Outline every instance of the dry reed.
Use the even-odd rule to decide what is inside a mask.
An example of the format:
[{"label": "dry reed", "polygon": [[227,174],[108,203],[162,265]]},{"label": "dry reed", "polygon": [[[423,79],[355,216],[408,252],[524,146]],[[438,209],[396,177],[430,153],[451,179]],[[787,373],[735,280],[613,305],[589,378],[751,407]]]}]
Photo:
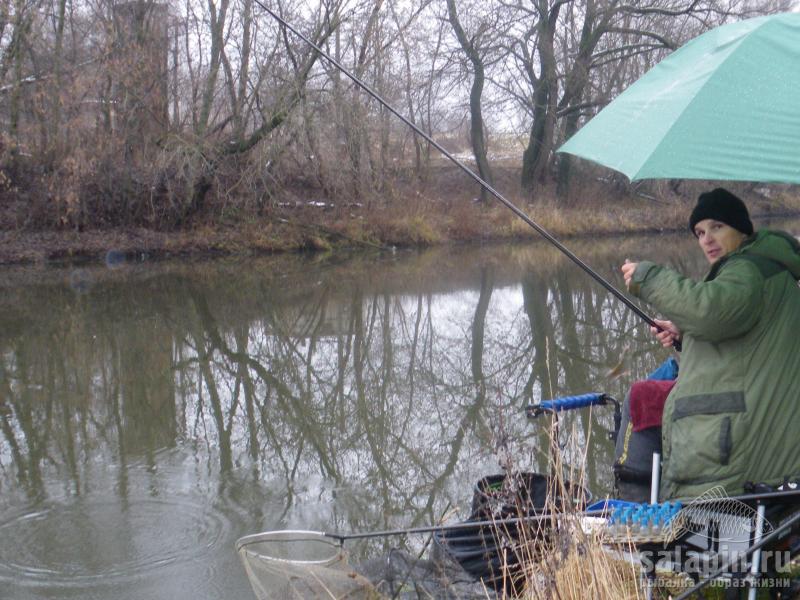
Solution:
[{"label": "dry reed", "polygon": [[[556,443],[551,443],[549,470],[551,474],[544,510],[552,516],[544,522],[534,521],[511,531],[505,526],[497,525],[497,537],[504,547],[503,584],[497,591],[500,598],[520,597],[524,599],[555,598],[559,600],[639,600],[645,597],[639,562],[624,558],[633,555],[632,543],[611,545],[601,529],[590,529],[591,519],[587,519],[580,514],[585,507],[585,449],[590,445],[578,442],[579,437],[574,430],[569,434],[566,446],[562,448]],[[522,495],[518,490],[504,489],[506,502],[517,503],[520,518],[530,514],[518,501]],[[558,434],[555,418],[551,425],[550,439],[554,442]],[[578,460],[569,464],[566,456],[577,456]]]}]

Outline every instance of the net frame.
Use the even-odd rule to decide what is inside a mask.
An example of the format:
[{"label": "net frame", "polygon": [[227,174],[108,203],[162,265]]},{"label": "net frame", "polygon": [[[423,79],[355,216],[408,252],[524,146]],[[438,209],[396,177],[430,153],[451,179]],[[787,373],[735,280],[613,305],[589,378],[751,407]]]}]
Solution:
[{"label": "net frame", "polygon": [[[758,510],[735,498],[729,497],[723,486],[714,486],[695,499],[682,509],[665,529],[665,542],[669,543],[675,541],[684,534],[692,531],[695,523],[706,523],[713,520],[715,524],[714,539],[719,542],[746,542],[750,539],[752,531],[758,517]],[[762,518],[761,523],[762,535],[767,535],[773,531],[774,527],[768,520]]]},{"label": "net frame", "polygon": [[246,536],[236,541],[236,550],[241,559],[252,588],[258,600],[301,599],[371,599],[379,597],[372,584],[350,567],[344,545],[344,539],[323,532],[303,530],[276,530]]}]

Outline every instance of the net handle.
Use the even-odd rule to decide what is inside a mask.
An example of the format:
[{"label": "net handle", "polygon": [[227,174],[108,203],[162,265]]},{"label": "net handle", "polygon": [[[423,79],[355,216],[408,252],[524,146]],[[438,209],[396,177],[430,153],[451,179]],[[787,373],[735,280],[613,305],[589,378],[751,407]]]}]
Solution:
[{"label": "net handle", "polygon": [[476,529],[506,525],[543,522],[556,518],[573,517],[595,517],[607,515],[606,510],[579,511],[551,512],[547,511],[533,515],[476,521],[466,521],[449,524],[387,530],[349,533],[345,534],[315,531],[295,530],[277,530],[250,535],[239,539],[236,545],[237,549],[254,543],[272,541],[272,537],[277,533],[314,535],[334,540],[342,547],[345,541],[390,536],[401,536],[469,529]]}]

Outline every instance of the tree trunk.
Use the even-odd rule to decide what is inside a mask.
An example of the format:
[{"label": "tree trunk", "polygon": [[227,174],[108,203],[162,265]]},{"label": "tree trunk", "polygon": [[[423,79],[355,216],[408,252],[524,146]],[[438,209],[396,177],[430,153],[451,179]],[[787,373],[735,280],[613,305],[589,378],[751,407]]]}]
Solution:
[{"label": "tree trunk", "polygon": [[[391,9],[393,18],[398,28],[399,36],[403,52],[405,75],[404,89],[408,112],[408,117],[412,124],[418,125],[415,118],[416,114],[411,86],[412,82],[412,67],[411,52],[406,35],[396,11],[394,2],[390,2],[389,5]],[[422,179],[422,146],[418,135],[414,133],[411,138],[414,146],[414,172],[418,179]]]},{"label": "tree trunk", "polygon": [[62,68],[63,43],[66,7],[66,0],[58,0],[56,31],[54,50],[54,85],[51,86],[50,101],[52,113],[49,119],[50,126],[48,155],[52,158],[58,151],[61,115],[61,94],[63,83]]},{"label": "tree trunk", "polygon": [[546,115],[550,92],[548,85],[543,80],[538,86],[535,94],[534,113],[530,131],[528,144],[523,154],[522,172],[521,181],[523,188],[529,191],[533,190],[543,170],[542,163],[546,161],[544,150],[546,131]]},{"label": "tree trunk", "polygon": [[537,183],[547,182],[556,118],[556,103],[558,92],[558,79],[554,43],[555,30],[561,3],[557,3],[549,12],[547,0],[538,0],[537,4],[540,15],[538,26],[538,40],[537,47],[541,67],[541,71],[534,99],[534,115],[528,145],[523,155],[522,179],[521,183],[524,189],[531,191]]},{"label": "tree trunk", "polygon": [[[572,160],[571,154],[561,153],[558,158],[557,193],[558,197],[564,197],[568,194],[571,174]],[[578,125],[579,113],[575,111],[566,116],[564,140],[567,140],[578,131]]]},{"label": "tree trunk", "polygon": [[[456,11],[455,0],[447,0],[449,20],[459,42],[473,67],[473,81],[470,94],[470,134],[473,153],[480,177],[490,185],[493,185],[493,179],[488,161],[481,104],[482,94],[485,82],[485,75],[483,58],[473,42],[467,36],[460,22]],[[485,188],[481,186],[480,196],[482,202],[488,202],[488,194]]]},{"label": "tree trunk", "polygon": [[210,25],[211,43],[209,72],[206,78],[201,100],[201,107],[197,127],[197,134],[202,136],[207,130],[216,89],[216,84],[222,60],[221,58],[224,44],[224,31],[228,7],[228,0],[223,0],[218,11],[213,0],[208,0],[208,6],[210,18]]},{"label": "tree trunk", "polygon": [[[558,106],[559,111],[572,107],[572,111],[567,114],[565,122],[564,139],[568,139],[577,132],[580,114],[576,108],[583,99],[592,63],[592,56],[599,41],[607,30],[613,11],[608,10],[599,21],[596,3],[594,0],[587,0],[577,55],[567,76],[564,88],[564,95]],[[569,186],[569,182],[572,163],[572,157],[567,154],[560,154],[558,161],[557,195],[561,197],[566,196]]]},{"label": "tree trunk", "polygon": [[15,5],[15,16],[14,31],[9,45],[11,58],[13,76],[9,107],[9,132],[13,145],[11,151],[12,160],[16,158],[20,140],[18,139],[19,131],[20,109],[22,78],[22,60],[24,43],[27,37],[29,22],[26,13],[24,0],[16,0]]},{"label": "tree trunk", "polygon": [[234,106],[235,132],[237,138],[241,138],[244,134],[246,123],[246,118],[243,114],[247,95],[247,85],[249,78],[250,61],[252,33],[251,34],[252,20],[252,0],[245,0],[243,8],[242,25],[242,44],[239,76],[236,97],[236,101]]},{"label": "tree trunk", "polygon": [[[480,177],[489,184],[493,186],[493,179],[488,161],[481,105],[481,100],[485,79],[484,68],[481,63],[473,62],[474,72],[474,78],[470,96],[470,110],[471,122],[470,133],[473,152]],[[485,187],[481,186],[480,197],[483,203],[488,202],[488,193]]]}]

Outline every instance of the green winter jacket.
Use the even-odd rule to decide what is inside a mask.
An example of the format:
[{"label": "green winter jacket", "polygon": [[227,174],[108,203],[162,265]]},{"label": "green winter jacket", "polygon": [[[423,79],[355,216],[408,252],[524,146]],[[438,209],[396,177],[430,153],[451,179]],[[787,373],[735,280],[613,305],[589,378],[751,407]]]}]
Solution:
[{"label": "green winter jacket", "polygon": [[746,482],[780,483],[785,476],[800,476],[800,286],[800,244],[789,234],[762,230],[747,238],[740,248],[717,261],[703,281],[694,281],[669,268],[644,261],[637,266],[629,290],[647,302],[683,331],[680,375],[665,404],[662,425],[662,499],[696,497],[715,485],[722,485],[729,494],[741,493]]}]

